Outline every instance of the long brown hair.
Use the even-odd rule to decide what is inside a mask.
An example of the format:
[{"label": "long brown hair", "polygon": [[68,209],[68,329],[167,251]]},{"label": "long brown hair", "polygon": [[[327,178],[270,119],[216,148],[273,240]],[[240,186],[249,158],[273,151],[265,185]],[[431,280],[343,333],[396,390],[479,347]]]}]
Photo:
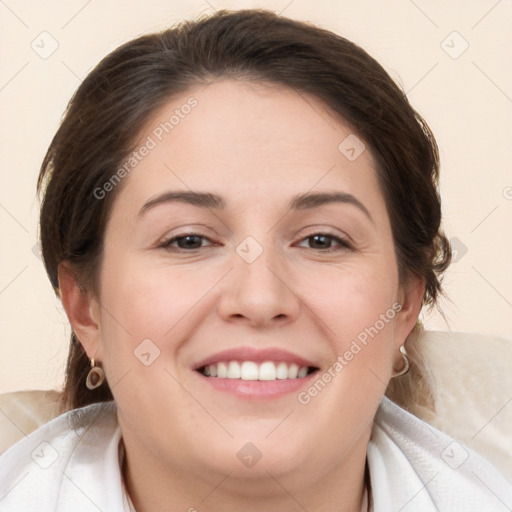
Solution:
[{"label": "long brown hair", "polygon": [[[122,188],[122,183],[100,200],[94,192],[113,176],[135,146],[137,134],[152,113],[172,97],[195,85],[223,77],[280,84],[320,99],[335,114],[349,124],[370,149],[378,164],[378,175],[390,218],[399,273],[403,283],[410,274],[420,275],[425,281],[424,305],[434,305],[441,289],[440,276],[450,262],[449,243],[440,228],[441,210],[437,188],[439,167],[437,146],[428,125],[410,105],[405,94],[378,63],[357,45],[331,32],[262,10],[222,11],[196,21],[185,22],[161,32],[140,37],[123,45],[104,58],[85,79],[72,98],[43,162],[37,187],[43,197],[40,221],[42,253],[49,277],[58,295],[58,264],[65,260],[69,261],[81,286],[91,294],[95,294],[105,228],[113,201]],[[91,392],[84,385],[90,361],[73,333],[70,347],[65,388],[66,407],[70,409],[113,398],[107,384]],[[413,351],[413,371],[398,387],[393,383],[388,391],[404,406],[418,389],[426,389],[415,401],[423,404],[429,401],[424,371]]]}]

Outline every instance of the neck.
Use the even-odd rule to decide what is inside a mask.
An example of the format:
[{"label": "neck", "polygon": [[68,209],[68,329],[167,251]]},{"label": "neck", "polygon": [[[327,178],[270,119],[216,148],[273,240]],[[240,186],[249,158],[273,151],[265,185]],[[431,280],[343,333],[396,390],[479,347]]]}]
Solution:
[{"label": "neck", "polygon": [[274,511],[283,512],[294,512],[306,510],[310,512],[352,512],[361,510],[366,488],[365,468],[368,433],[342,463],[330,468],[321,467],[317,461],[306,467],[283,474],[276,474],[269,468],[261,469],[257,475],[240,474],[236,470],[226,473],[201,469],[197,471],[192,467],[180,468],[162,465],[143,454],[138,455],[134,446],[127,446],[128,455],[123,469],[126,486],[137,512],[155,512],[173,510],[196,512],[206,509],[210,512],[233,512],[242,509],[246,512]]}]

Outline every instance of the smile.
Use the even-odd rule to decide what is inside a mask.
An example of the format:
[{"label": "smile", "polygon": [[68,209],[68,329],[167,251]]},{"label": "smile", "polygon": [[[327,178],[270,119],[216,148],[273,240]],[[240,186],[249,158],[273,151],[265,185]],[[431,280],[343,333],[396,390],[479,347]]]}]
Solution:
[{"label": "smile", "polygon": [[213,377],[219,379],[240,379],[246,381],[269,381],[293,379],[301,379],[306,377],[311,373],[315,371],[316,367],[306,366],[300,366],[295,363],[291,363],[275,361],[264,361],[260,363],[251,360],[237,361],[221,361],[216,363],[205,365],[198,369],[201,374],[207,377]]}]

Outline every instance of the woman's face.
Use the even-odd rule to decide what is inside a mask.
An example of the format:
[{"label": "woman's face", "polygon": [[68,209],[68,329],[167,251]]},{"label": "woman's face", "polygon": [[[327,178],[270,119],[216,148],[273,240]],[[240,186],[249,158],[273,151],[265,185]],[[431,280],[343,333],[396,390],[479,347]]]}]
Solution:
[{"label": "woman's face", "polygon": [[346,125],[334,119],[318,100],[285,88],[224,80],[193,89],[164,106],[141,133],[136,165],[123,178],[106,230],[98,298],[90,305],[91,322],[75,329],[90,356],[102,362],[118,407],[119,419],[127,447],[142,460],[198,475],[266,475],[307,474],[320,478],[351,460],[364,458],[373,417],[394,369],[401,366],[398,349],[413,326],[420,305],[421,285],[400,288],[390,224],[371,153]]}]

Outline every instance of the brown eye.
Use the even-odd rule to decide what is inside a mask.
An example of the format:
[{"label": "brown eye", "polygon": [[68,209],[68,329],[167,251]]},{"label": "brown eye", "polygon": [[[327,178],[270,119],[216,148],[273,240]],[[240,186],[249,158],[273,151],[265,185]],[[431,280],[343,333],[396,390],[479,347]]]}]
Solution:
[{"label": "brown eye", "polygon": [[321,251],[331,251],[347,249],[351,249],[353,247],[347,241],[339,237],[332,235],[324,233],[318,233],[307,237],[303,239],[299,242],[298,246],[316,250]]},{"label": "brown eye", "polygon": [[325,235],[319,234],[307,238],[309,247],[313,249],[327,249],[332,247],[333,241],[333,237]]},{"label": "brown eye", "polygon": [[188,234],[174,237],[166,241],[162,245],[162,247],[171,249],[192,250],[196,250],[211,244],[207,238],[203,236],[195,234]]},{"label": "brown eye", "polygon": [[202,247],[203,237],[196,235],[187,235],[183,237],[179,237],[176,241],[178,247],[184,249],[196,249]]}]

